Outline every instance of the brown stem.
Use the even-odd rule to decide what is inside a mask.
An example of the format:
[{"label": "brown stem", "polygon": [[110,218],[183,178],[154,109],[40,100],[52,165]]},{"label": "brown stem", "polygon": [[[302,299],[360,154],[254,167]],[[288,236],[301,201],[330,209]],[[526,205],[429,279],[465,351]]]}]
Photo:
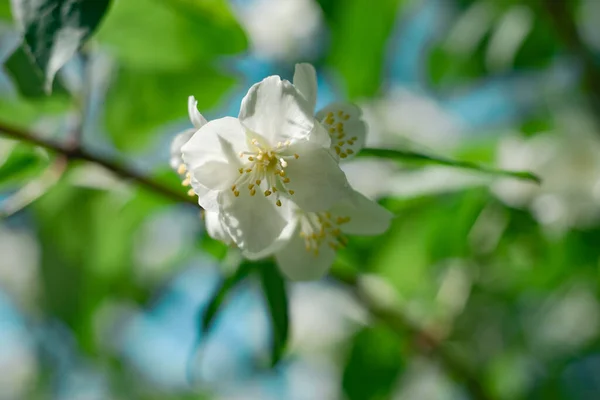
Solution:
[{"label": "brown stem", "polygon": [[123,178],[132,180],[149,189],[156,193],[171,199],[175,201],[191,203],[197,205],[197,201],[193,198],[173,190],[120,163],[115,160],[103,157],[99,155],[93,154],[80,147],[68,146],[58,142],[40,137],[15,127],[0,123],[0,132],[15,139],[33,144],[64,155],[70,160],[85,160],[102,166]]}]

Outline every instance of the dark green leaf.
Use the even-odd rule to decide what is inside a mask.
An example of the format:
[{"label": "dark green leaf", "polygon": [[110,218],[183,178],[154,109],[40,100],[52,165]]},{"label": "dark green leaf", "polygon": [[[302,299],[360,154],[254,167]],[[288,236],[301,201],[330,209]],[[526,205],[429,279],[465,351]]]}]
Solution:
[{"label": "dark green leaf", "polygon": [[[31,59],[27,54],[23,45],[17,48],[8,58],[5,62],[4,66],[7,73],[11,76],[14,83],[20,94],[26,98],[37,98],[45,96],[47,94],[44,88],[46,84],[46,80],[42,72],[39,68]],[[68,91],[57,80],[52,83],[53,89],[53,94],[58,95],[62,97],[66,97]]]},{"label": "dark green leaf", "polygon": [[342,76],[346,82],[348,97],[353,98],[374,95],[379,88],[381,80],[387,40],[392,30],[398,14],[398,8],[402,0],[358,0],[354,1],[340,0],[319,0],[331,31],[331,47],[328,61]]},{"label": "dark green leaf", "polygon": [[110,0],[13,0],[12,4],[14,17],[23,31],[26,45],[26,52],[35,62],[42,72],[44,77],[44,88],[46,92],[50,93],[55,73],[71,58],[90,36],[98,25],[108,8]]},{"label": "dark green leaf", "polygon": [[9,155],[4,162],[0,164],[0,185],[4,186],[8,183],[23,179],[31,176],[36,173],[40,172],[45,165],[47,165],[47,159],[34,147],[22,144],[17,144],[11,151]]},{"label": "dark green leaf", "polygon": [[239,283],[245,279],[256,266],[256,264],[247,261],[241,264],[234,273],[224,279],[223,280],[209,302],[206,310],[202,316],[201,329],[204,333],[209,330],[216,315],[225,299],[233,288]]},{"label": "dark green leaf", "polygon": [[381,149],[365,148],[358,155],[362,157],[375,157],[389,159],[402,162],[414,162],[426,164],[441,165],[472,170],[492,175],[512,177],[518,179],[531,181],[540,184],[542,180],[533,173],[525,171],[510,171],[483,166],[472,162],[455,160],[445,158],[412,151],[404,150]]},{"label": "dark green leaf", "polygon": [[256,266],[260,274],[263,291],[270,315],[273,332],[272,341],[272,366],[276,365],[281,358],[286,348],[289,332],[288,298],[285,281],[274,262],[265,261]]},{"label": "dark green leaf", "polygon": [[343,375],[342,385],[348,400],[383,399],[391,398],[393,389],[404,364],[401,346],[397,337],[385,328],[376,326],[371,328],[365,328],[355,336]]}]

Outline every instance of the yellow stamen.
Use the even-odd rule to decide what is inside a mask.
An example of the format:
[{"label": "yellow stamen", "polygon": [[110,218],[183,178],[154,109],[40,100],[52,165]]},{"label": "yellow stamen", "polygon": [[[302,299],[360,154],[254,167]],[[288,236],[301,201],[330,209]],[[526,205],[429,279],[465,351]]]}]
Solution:
[{"label": "yellow stamen", "polygon": [[187,195],[190,196],[190,197],[195,195],[195,193],[193,189],[189,189],[191,190],[188,190]]},{"label": "yellow stamen", "polygon": [[271,195],[273,193],[269,190],[267,190],[264,192],[264,196],[267,197]]},{"label": "yellow stamen", "polygon": [[294,190],[290,190],[287,192],[291,195],[292,195],[296,192]]},{"label": "yellow stamen", "polygon": [[347,156],[347,154],[343,152],[338,155],[342,158],[346,158]]},{"label": "yellow stamen", "polygon": [[280,207],[281,207],[282,204],[280,200],[277,200],[276,205]]},{"label": "yellow stamen", "polygon": [[261,184],[261,180],[259,179],[258,179],[255,181],[256,185],[260,185]]},{"label": "yellow stamen", "polygon": [[286,184],[290,182],[290,178],[287,177],[283,179],[283,183],[287,183]]},{"label": "yellow stamen", "polygon": [[254,188],[254,184],[249,184],[248,187],[249,190],[252,190]]},{"label": "yellow stamen", "polygon": [[179,165],[179,166],[177,170],[177,173],[181,175],[185,173],[186,171],[186,166],[183,164]]},{"label": "yellow stamen", "polygon": [[186,179],[182,181],[182,186],[189,186],[190,184],[190,180],[191,179],[187,178]]},{"label": "yellow stamen", "polygon": [[294,155],[295,159],[298,159],[300,157],[296,152]]},{"label": "yellow stamen", "polygon": [[348,149],[346,150],[347,154],[350,154],[348,155],[354,154],[354,151],[352,149]]},{"label": "yellow stamen", "polygon": [[238,197],[240,194],[240,192],[236,190],[233,192],[235,197]]}]

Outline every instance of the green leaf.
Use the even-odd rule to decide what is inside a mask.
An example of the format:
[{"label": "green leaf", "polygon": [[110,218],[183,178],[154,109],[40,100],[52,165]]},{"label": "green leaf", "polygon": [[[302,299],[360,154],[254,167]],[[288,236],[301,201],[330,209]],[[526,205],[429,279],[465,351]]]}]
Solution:
[{"label": "green leaf", "polygon": [[15,145],[6,159],[2,163],[0,160],[0,187],[4,187],[8,184],[23,180],[40,172],[49,161],[37,148],[20,143]]},{"label": "green leaf", "polygon": [[341,0],[319,0],[331,32],[331,48],[329,54],[328,63],[335,68],[345,80],[348,96],[352,98],[374,95],[379,88],[382,76],[386,51],[387,40],[392,30],[398,14],[398,6],[404,1],[398,0],[357,0],[353,1]]},{"label": "green leaf", "polygon": [[195,95],[198,102],[199,109],[206,109],[215,104],[219,99],[234,83],[233,79],[208,66],[199,65],[194,68],[188,70],[173,72],[154,72],[123,68],[118,73],[117,78],[109,90],[106,101],[105,121],[108,132],[114,144],[120,149],[130,151],[140,151],[150,144],[154,134],[159,127],[167,123],[186,118],[187,114],[187,99],[189,95]]},{"label": "green leaf", "polygon": [[225,278],[212,297],[202,317],[201,324],[201,330],[204,334],[209,330],[215,317],[220,309],[223,302],[226,298],[231,290],[247,277],[256,266],[256,264],[247,261],[240,265],[235,272]]},{"label": "green leaf", "polygon": [[134,1],[120,1],[115,3],[95,38],[124,66],[145,71],[164,71],[189,70],[212,61],[218,56],[239,53],[246,49],[247,41],[244,32],[223,0],[138,0]]},{"label": "green leaf", "polygon": [[269,310],[273,333],[271,346],[271,360],[272,366],[275,366],[281,358],[285,350],[288,341],[289,329],[288,299],[285,281],[274,262],[268,262],[266,261],[259,264],[257,268],[260,274],[263,292]]},{"label": "green leaf", "polygon": [[[36,64],[32,61],[23,45],[21,45],[12,53],[4,63],[4,67],[7,73],[12,79],[17,89],[22,96],[26,98],[39,98],[47,95],[45,90],[46,80],[42,72]],[[52,83],[53,88],[52,92],[59,97],[67,97],[68,93],[62,84],[57,80]]]},{"label": "green leaf", "polygon": [[53,79],[58,70],[72,57],[91,35],[100,22],[109,5],[110,0],[13,0],[12,4],[14,17],[23,31],[27,53],[41,70],[44,77],[44,88],[47,93],[51,91]]},{"label": "green leaf", "polygon": [[384,327],[377,326],[370,328],[365,328],[355,336],[343,374],[342,383],[344,392],[349,400],[380,399],[391,398],[399,375],[404,366],[402,347],[397,337]]},{"label": "green leaf", "polygon": [[536,183],[541,184],[541,178],[531,172],[523,171],[510,171],[483,166],[476,163],[465,161],[453,160],[445,158],[407,150],[378,149],[370,148],[364,148],[358,155],[362,157],[377,157],[402,162],[415,162],[424,164],[441,165],[472,170],[493,175],[510,177],[518,179],[531,181]]}]

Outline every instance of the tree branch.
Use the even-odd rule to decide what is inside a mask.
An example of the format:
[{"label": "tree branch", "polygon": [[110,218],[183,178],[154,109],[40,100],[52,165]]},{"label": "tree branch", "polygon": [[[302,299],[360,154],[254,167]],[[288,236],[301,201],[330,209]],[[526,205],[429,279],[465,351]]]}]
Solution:
[{"label": "tree branch", "polygon": [[112,159],[93,154],[80,147],[74,146],[70,146],[51,140],[42,138],[20,129],[0,123],[0,132],[12,138],[39,146],[54,152],[62,154],[69,160],[83,160],[97,164],[102,166],[119,176],[126,179],[135,181],[142,186],[158,194],[179,202],[185,202],[193,204],[199,207],[195,198],[189,197],[184,193],[180,193],[147,177],[141,173],[130,168],[123,164]]},{"label": "tree branch", "polygon": [[[488,400],[492,399],[485,391],[473,373],[465,366],[451,355],[439,340],[409,321],[400,311],[382,307],[361,289],[358,275],[337,272],[333,271],[331,276],[339,282],[349,287],[373,317],[381,321],[392,331],[401,337],[408,332],[422,343],[417,347],[424,355],[435,355],[449,372],[457,381],[465,384],[473,398],[480,400]],[[194,204],[199,207],[195,199],[171,189],[114,160],[90,153],[82,148],[67,146],[57,142],[41,138],[26,131],[0,123],[0,132],[15,139],[36,145],[63,155],[69,160],[85,160],[102,166],[123,178],[134,181],[140,185],[172,200]]]}]

